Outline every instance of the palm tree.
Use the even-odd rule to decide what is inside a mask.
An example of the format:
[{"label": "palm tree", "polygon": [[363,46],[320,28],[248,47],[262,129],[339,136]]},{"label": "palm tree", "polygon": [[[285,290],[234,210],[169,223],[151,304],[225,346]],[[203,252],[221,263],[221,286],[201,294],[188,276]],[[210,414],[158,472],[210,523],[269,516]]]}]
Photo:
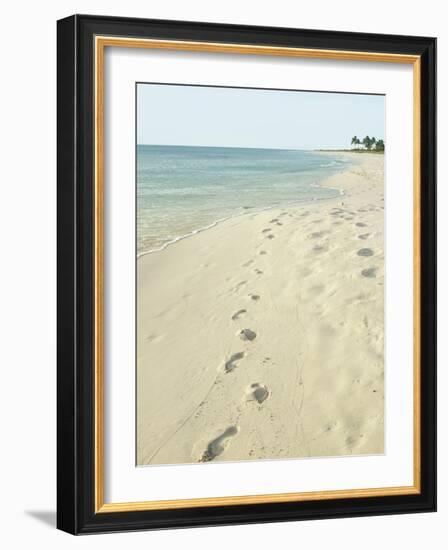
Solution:
[{"label": "palm tree", "polygon": [[382,139],[380,139],[376,141],[375,149],[378,151],[384,151],[385,147],[384,142]]},{"label": "palm tree", "polygon": [[351,145],[355,145],[355,147],[358,143],[359,145],[359,140],[356,135],[352,137],[351,141]]},{"label": "palm tree", "polygon": [[375,136],[374,138],[373,136],[370,141],[371,148],[373,146],[375,146],[376,140]]},{"label": "palm tree", "polygon": [[371,138],[367,135],[362,141],[362,143],[368,151],[369,150],[370,150],[372,144],[371,142]]}]

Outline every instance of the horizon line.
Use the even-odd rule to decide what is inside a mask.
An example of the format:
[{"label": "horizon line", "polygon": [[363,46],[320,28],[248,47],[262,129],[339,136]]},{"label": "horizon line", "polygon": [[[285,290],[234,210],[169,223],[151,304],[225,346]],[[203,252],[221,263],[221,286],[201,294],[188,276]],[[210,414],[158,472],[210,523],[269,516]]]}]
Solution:
[{"label": "horizon line", "polygon": [[340,149],[348,147],[346,146],[323,146],[294,148],[288,147],[274,147],[276,146],[268,147],[240,146],[222,145],[199,145],[171,144],[166,144],[144,143],[136,143],[137,146],[181,147],[191,147],[214,148],[220,148],[241,149],[276,150],[298,151],[302,150],[306,150],[311,151],[319,149]]}]

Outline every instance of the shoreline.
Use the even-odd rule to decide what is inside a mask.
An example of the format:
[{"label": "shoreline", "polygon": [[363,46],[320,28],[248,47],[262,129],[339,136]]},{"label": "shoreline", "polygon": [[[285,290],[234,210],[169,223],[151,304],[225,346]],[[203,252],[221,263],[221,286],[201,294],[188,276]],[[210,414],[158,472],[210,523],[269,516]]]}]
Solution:
[{"label": "shoreline", "polygon": [[201,462],[381,454],[384,450],[383,407],[384,389],[383,374],[383,262],[383,219],[384,199],[382,155],[363,155],[358,162],[323,180],[345,195],[249,212],[236,216],[163,249],[165,254],[143,254],[137,261],[137,465],[194,463]]},{"label": "shoreline", "polygon": [[[298,206],[305,204],[310,203],[334,200],[344,195],[344,190],[324,185],[326,181],[332,178],[334,176],[327,176],[319,183],[313,184],[313,186],[328,189],[339,191],[339,196],[327,198],[318,198],[298,200],[275,205],[268,206],[255,210],[256,207],[249,207],[246,212],[237,213],[224,218],[221,218],[210,223],[209,225],[195,229],[188,233],[179,236],[163,244],[161,247],[137,253],[137,261],[143,256],[157,252],[160,252],[180,241],[194,236],[229,220],[255,213],[268,211],[280,208],[284,208]],[[331,151],[317,150],[314,152],[325,153],[331,153]],[[343,173],[353,167],[353,163],[350,167],[343,167],[345,168]],[[342,151],[334,151],[337,153],[346,153]]]},{"label": "shoreline", "polygon": [[[340,193],[337,197],[323,198],[304,199],[301,201],[297,201],[281,204],[283,205],[274,205],[255,210],[247,209],[248,211],[232,215],[228,217],[216,220],[209,225],[196,229],[189,233],[182,235],[164,243],[160,248],[153,249],[137,254],[137,260],[146,255],[160,252],[182,240],[189,238],[213,228],[230,220],[253,214],[279,209],[310,204],[317,202],[331,201],[339,198],[345,194],[341,189]],[[324,187],[327,189],[334,189],[329,187],[319,185],[319,187]]]}]

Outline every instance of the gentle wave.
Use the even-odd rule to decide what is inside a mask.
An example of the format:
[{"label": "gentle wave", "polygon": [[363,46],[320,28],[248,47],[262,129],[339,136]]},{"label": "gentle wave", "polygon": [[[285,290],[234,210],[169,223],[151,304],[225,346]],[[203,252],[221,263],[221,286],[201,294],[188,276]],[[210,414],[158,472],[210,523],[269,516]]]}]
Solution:
[{"label": "gentle wave", "polygon": [[[251,208],[243,212],[219,219],[206,226],[194,230],[186,234],[174,238],[168,241],[158,248],[147,250],[137,254],[137,260],[146,255],[165,250],[167,247],[185,239],[206,231],[213,228],[226,221],[248,215],[249,214],[258,213],[282,207],[292,206],[309,202],[331,200],[327,197],[315,197],[313,198],[298,200],[282,204],[284,205],[276,204],[255,210]],[[321,186],[317,183],[311,185],[314,187],[319,187],[339,192],[339,196],[344,196],[344,191],[333,187]]]}]

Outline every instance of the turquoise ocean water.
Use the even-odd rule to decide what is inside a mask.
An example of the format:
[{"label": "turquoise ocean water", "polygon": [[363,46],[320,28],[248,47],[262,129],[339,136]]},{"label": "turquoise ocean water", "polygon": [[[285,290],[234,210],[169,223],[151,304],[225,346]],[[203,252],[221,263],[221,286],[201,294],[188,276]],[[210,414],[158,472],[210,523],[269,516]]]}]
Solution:
[{"label": "turquoise ocean water", "polygon": [[346,168],[349,162],[336,153],[323,155],[312,151],[291,150],[138,145],[137,150],[137,253],[139,254],[162,248],[172,242],[230,217],[268,208],[306,201],[330,198],[340,195],[338,190],[318,186],[324,179]]}]

